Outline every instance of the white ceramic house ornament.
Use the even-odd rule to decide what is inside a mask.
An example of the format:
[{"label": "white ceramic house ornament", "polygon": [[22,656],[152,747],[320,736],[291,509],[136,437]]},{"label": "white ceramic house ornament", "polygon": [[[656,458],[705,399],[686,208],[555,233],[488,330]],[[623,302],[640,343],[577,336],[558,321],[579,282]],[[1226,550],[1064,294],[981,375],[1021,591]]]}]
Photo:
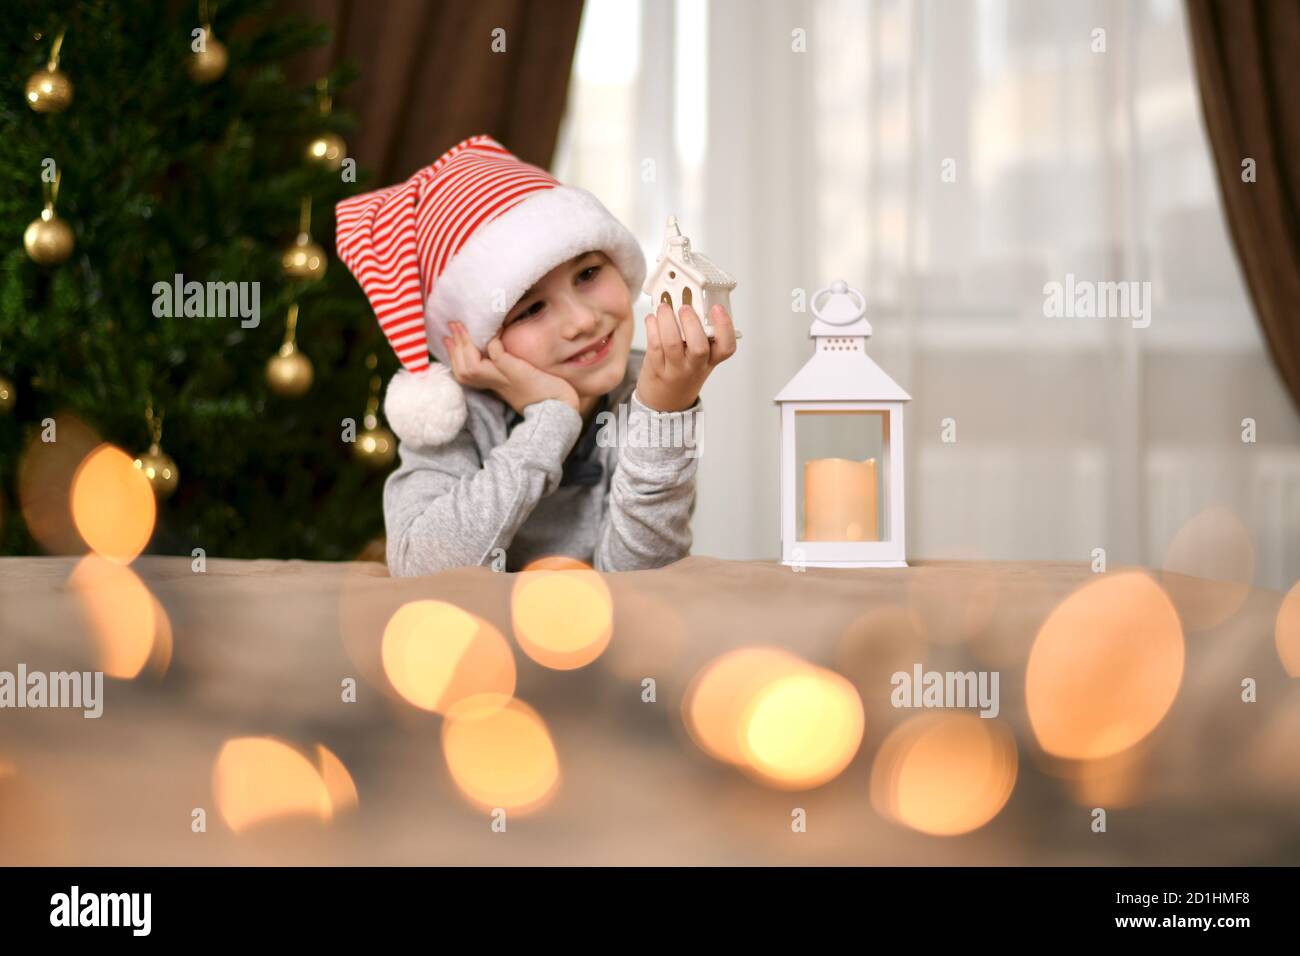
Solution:
[{"label": "white ceramic house ornament", "polygon": [[[643,290],[651,299],[653,308],[657,309],[660,302],[668,302],[682,332],[678,308],[690,304],[699,316],[707,337],[715,337],[709,317],[713,305],[720,304],[731,314],[730,293],[736,286],[736,279],[704,255],[691,249],[689,237],[682,235],[675,216],[668,216],[663,247],[654,267],[649,272]],[[737,329],[735,338],[740,339],[743,335]]]},{"label": "white ceramic house ornament", "polygon": [[911,397],[864,352],[872,330],[865,316],[865,300],[861,293],[838,280],[812,295],[810,336],[815,342],[814,354],[774,399],[780,410],[781,561],[785,565],[824,567],[905,567],[903,409]]}]

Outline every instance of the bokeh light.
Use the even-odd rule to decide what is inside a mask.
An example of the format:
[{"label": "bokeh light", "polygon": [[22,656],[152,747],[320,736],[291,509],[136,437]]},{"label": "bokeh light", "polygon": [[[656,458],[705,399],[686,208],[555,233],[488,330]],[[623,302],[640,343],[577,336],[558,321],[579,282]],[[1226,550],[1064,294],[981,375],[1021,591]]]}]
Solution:
[{"label": "bokeh light", "polygon": [[872,766],[870,789],[872,804],[882,816],[915,830],[937,836],[951,836],[971,832],[994,819],[1010,799],[1018,774],[1018,756],[1013,736],[1001,721],[964,713],[939,712],[912,717],[893,730],[880,747]]},{"label": "bokeh light", "polygon": [[1030,723],[1041,747],[1050,754],[1070,759],[1096,759],[1110,756],[1136,744],[1159,724],[1173,703],[1182,679],[1185,651],[1179,617],[1169,597],[1148,574],[1136,571],[1106,574],[1074,591],[1049,615],[1036,636],[1026,668],[1026,706]]},{"label": "bokeh light", "polygon": [[437,600],[422,600],[404,604],[390,618],[384,632],[381,651],[384,670],[392,686],[404,700],[423,709],[447,715],[461,701],[473,697],[480,707],[493,695],[502,706],[514,694],[516,679],[514,655],[506,639],[490,623],[450,603]]},{"label": "bokeh light", "polygon": [[332,812],[335,816],[358,807],[359,798],[353,779],[340,759],[330,750],[318,743],[316,747],[317,764],[323,784],[329,797]]},{"label": "bokeh light", "polygon": [[444,756],[452,778],[462,794],[474,805],[489,812],[499,807],[519,816],[535,811],[545,803],[559,786],[560,772],[558,756],[546,724],[531,707],[514,697],[502,706],[493,694],[480,702],[472,698],[464,702],[443,724],[442,737]]},{"label": "bokeh light", "polygon": [[153,647],[146,665],[155,676],[161,676],[167,672],[172,659],[174,644],[172,627],[170,617],[158,598],[151,594],[153,604],[155,625]]},{"label": "bokeh light", "polygon": [[1297,582],[1284,597],[1278,612],[1275,623],[1275,640],[1277,652],[1284,668],[1290,677],[1300,677],[1300,582]]},{"label": "bokeh light", "polygon": [[[1254,576],[1255,557],[1248,531],[1233,512],[1222,506],[1214,506],[1197,513],[1178,531],[1167,548],[1163,565],[1166,574],[1161,582],[1176,606],[1186,630],[1192,632],[1213,628],[1235,613],[1247,599]],[[1198,580],[1177,577],[1172,575],[1185,575]]]},{"label": "bokeh light", "polygon": [[280,740],[269,737],[242,737],[228,740],[218,754],[213,771],[213,789],[216,806],[227,826],[238,834],[265,822],[291,817],[307,818],[325,822],[340,812],[356,805],[355,786],[343,765],[332,753],[318,745],[317,753],[322,766],[316,767],[302,753]]},{"label": "bokeh light", "polygon": [[74,475],[71,492],[71,510],[77,530],[90,548],[105,558],[125,564],[130,562],[142,552],[152,536],[156,514],[155,498],[148,480],[124,451],[105,443],[92,451],[84,460]]},{"label": "bokeh light", "polygon": [[527,563],[520,571],[525,572],[541,570],[593,570],[591,565],[577,558],[566,555],[547,555],[535,559]]},{"label": "bokeh light", "polygon": [[706,665],[689,685],[682,703],[683,721],[692,739],[704,752],[718,760],[741,767],[748,766],[748,761],[742,741],[747,713],[761,692],[781,680],[812,672],[812,666],[791,653],[775,648],[762,647],[741,649],[727,653]]},{"label": "bokeh light", "polygon": [[165,672],[170,661],[172,649],[171,625],[166,611],[132,569],[94,554],[88,554],[79,560],[68,579],[68,588],[76,597],[94,638],[99,668],[108,676],[121,679],[136,678],[148,663],[157,674]]},{"label": "bokeh light", "polygon": [[567,670],[582,667],[597,659],[609,644],[613,633],[613,607],[608,587],[599,573],[584,567],[579,569],[522,571],[518,574],[511,596],[512,624],[516,640],[524,653],[541,665],[558,670]]},{"label": "bokeh light", "polygon": [[767,784],[784,789],[811,789],[834,779],[848,766],[860,746],[865,726],[862,702],[853,686],[844,677],[824,669],[812,669],[778,679],[757,693],[742,717],[741,751],[751,769]]},{"label": "bokeh light", "polygon": [[86,551],[86,544],[76,530],[70,507],[72,482],[79,465],[103,441],[94,429],[72,414],[62,411],[54,415],[50,424],[33,433],[22,453],[17,476],[18,500],[26,527],[47,554],[77,554]]}]

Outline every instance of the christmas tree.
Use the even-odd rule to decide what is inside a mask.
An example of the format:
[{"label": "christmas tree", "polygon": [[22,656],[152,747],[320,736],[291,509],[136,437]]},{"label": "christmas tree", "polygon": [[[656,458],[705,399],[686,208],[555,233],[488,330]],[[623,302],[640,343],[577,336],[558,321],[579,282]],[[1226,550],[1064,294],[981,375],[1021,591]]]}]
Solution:
[{"label": "christmas tree", "polygon": [[[334,203],[364,188],[339,136],[350,131],[349,116],[330,109],[332,93],[351,78],[347,69],[305,84],[287,79],[288,58],[328,41],[327,29],[258,0],[229,0],[218,9],[135,0],[68,0],[12,8],[0,23],[0,225],[9,247],[0,249],[0,390],[0,507],[0,554],[35,554],[45,550],[25,520],[18,480],[23,458],[51,419],[70,413],[131,456],[146,453],[155,438],[180,472],[175,489],[160,502],[150,552],[332,560],[353,558],[382,532],[382,486],[391,454],[359,455],[353,436],[366,438],[364,416],[377,405],[375,386],[396,368],[357,285],[333,255]],[[295,342],[276,363],[278,391],[268,364],[286,343],[286,323],[296,313]],[[154,484],[166,495],[167,477],[159,473]],[[303,386],[306,356],[313,381]]]}]

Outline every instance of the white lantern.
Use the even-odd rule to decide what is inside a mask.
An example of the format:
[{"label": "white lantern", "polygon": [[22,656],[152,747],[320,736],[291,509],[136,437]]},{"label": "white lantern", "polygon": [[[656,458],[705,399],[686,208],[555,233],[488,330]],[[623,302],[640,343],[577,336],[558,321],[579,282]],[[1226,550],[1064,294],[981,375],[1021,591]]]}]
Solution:
[{"label": "white lantern", "polygon": [[780,411],[781,499],[781,561],[785,565],[825,567],[905,567],[905,505],[903,408],[911,397],[866,354],[865,344],[871,333],[863,295],[840,280],[814,294],[809,305],[814,317],[810,330],[815,352],[774,399]]}]

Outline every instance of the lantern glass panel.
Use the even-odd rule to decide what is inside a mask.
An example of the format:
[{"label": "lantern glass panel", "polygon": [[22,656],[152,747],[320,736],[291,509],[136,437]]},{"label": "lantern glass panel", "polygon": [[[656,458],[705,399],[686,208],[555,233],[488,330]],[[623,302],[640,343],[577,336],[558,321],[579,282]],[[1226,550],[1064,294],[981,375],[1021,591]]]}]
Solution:
[{"label": "lantern glass panel", "polygon": [[890,539],[888,487],[888,410],[796,410],[795,419],[796,538],[803,541],[884,541]]}]

